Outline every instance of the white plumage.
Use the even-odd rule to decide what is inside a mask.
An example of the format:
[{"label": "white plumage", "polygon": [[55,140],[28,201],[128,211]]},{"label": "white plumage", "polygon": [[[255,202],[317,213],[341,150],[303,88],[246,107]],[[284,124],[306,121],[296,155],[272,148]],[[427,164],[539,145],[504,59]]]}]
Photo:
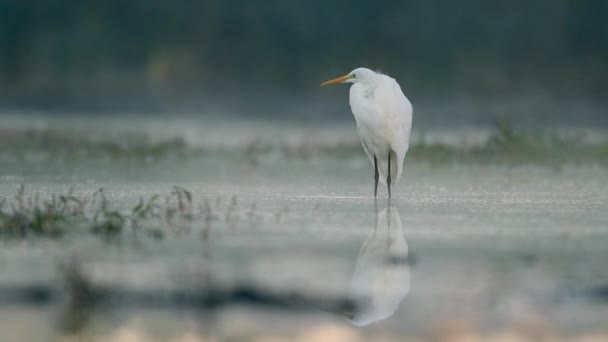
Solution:
[{"label": "white plumage", "polygon": [[[383,74],[375,72],[366,68],[357,68],[347,75],[322,83],[322,85],[341,83],[353,83],[350,90],[350,106],[357,124],[357,128],[363,147],[369,158],[372,166],[377,167],[380,182],[388,186],[390,198],[390,185],[398,183],[403,171],[403,162],[409,146],[413,110],[410,102],[403,93],[400,86],[395,79]],[[376,178],[375,191],[376,196],[378,180]]]}]

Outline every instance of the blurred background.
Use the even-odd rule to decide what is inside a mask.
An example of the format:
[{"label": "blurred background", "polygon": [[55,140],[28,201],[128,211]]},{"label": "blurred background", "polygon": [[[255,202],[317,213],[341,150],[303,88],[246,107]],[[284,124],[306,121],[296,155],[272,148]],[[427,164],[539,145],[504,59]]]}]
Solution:
[{"label": "blurred background", "polygon": [[42,111],[50,116],[68,112],[89,116],[120,112],[138,113],[142,115],[183,113],[199,116],[239,116],[308,121],[348,119],[347,90],[319,89],[319,82],[364,65],[396,77],[415,106],[415,125],[486,124],[502,117],[514,123],[589,126],[608,125],[608,117],[605,113],[608,76],[608,2],[600,0],[538,0],[498,3],[475,0],[452,2],[420,0],[398,1],[311,1],[183,0],[175,2],[156,0],[94,0],[82,2],[35,0],[1,0],[0,5],[0,107],[5,110]]},{"label": "blurred background", "polygon": [[[332,341],[404,340],[407,335],[414,341],[608,341],[608,196],[608,0],[449,1],[429,0],[258,0],[0,0],[0,319],[0,341],[245,341],[249,340]],[[373,201],[373,169],[361,146],[348,103],[348,86],[320,87],[321,82],[365,65],[396,78],[414,106],[413,130],[403,175],[389,202],[384,186]]]}]

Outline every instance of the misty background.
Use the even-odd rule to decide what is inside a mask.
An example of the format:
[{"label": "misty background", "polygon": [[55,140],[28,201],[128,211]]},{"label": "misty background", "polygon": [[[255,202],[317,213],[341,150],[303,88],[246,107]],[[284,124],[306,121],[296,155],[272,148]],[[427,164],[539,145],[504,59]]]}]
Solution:
[{"label": "misty background", "polygon": [[415,107],[415,125],[486,124],[499,118],[522,124],[604,127],[608,125],[606,91],[608,83],[608,1],[543,0],[496,2],[476,0],[447,1],[413,0],[405,1],[185,0],[172,2],[157,0],[95,0],[85,1],[1,0],[0,5],[0,111],[43,112],[50,116],[66,113],[95,116],[126,112],[150,115],[187,113],[198,116],[269,118],[301,121],[350,120],[346,87],[319,88],[320,81],[344,74],[356,67],[365,66],[385,72],[398,80]]}]

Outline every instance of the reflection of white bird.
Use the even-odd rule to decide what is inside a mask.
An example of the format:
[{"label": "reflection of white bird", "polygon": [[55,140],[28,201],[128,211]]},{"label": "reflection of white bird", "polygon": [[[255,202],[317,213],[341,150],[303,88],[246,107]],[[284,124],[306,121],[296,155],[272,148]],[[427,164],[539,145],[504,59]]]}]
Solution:
[{"label": "reflection of white bird", "polygon": [[362,246],[351,283],[351,295],[362,303],[362,308],[349,317],[354,325],[363,326],[379,320],[385,319],[394,314],[401,302],[410,290],[410,269],[408,261],[408,247],[403,233],[401,220],[398,212],[395,207],[390,206],[378,214],[375,226]]},{"label": "reflection of white bird", "polygon": [[409,146],[413,110],[410,102],[405,96],[396,80],[386,75],[378,73],[366,68],[358,68],[346,75],[321,83],[327,85],[339,83],[353,83],[350,89],[350,105],[357,124],[357,129],[364,149],[374,167],[374,196],[377,196],[378,180],[387,185],[389,199],[391,195],[391,183],[396,184],[401,176],[403,167],[403,161]]}]

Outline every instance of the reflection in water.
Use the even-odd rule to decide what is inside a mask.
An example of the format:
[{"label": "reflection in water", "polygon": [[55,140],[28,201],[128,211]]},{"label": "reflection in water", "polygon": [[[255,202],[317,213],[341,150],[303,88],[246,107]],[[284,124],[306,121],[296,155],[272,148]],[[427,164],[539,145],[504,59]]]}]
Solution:
[{"label": "reflection in water", "polygon": [[354,325],[363,326],[379,320],[385,319],[394,314],[403,299],[408,293],[410,289],[410,267],[407,259],[408,253],[408,247],[403,233],[401,220],[397,208],[390,205],[378,213],[377,211],[374,225],[360,250],[350,288],[351,295],[361,303],[361,309],[349,317]]}]

